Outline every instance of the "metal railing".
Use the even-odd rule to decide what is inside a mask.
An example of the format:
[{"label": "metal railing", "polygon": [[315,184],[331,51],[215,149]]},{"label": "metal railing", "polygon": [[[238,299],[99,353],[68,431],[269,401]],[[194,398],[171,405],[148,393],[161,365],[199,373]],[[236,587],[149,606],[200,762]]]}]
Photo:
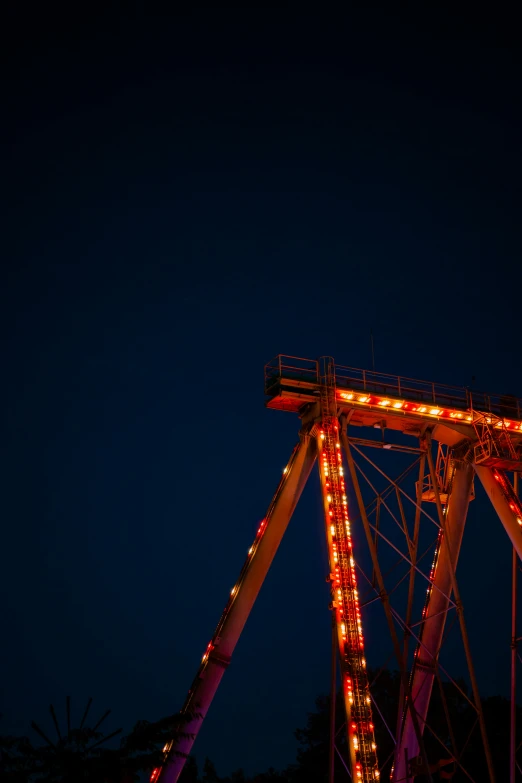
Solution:
[{"label": "metal railing", "polygon": [[[522,420],[522,399],[508,395],[488,394],[463,387],[454,386],[345,366],[335,365],[335,380],[337,388],[343,388],[416,401],[448,408],[467,410],[473,409],[491,413],[501,418]],[[265,365],[265,392],[268,396],[281,379],[314,384],[319,384],[319,361],[281,354]]]},{"label": "metal railing", "polygon": [[338,388],[346,387],[375,393],[384,396],[392,396],[449,407],[454,407],[466,409],[470,407],[469,391],[463,387],[457,387],[400,376],[386,374],[373,371],[341,366],[336,366],[336,381]]},{"label": "metal railing", "polygon": [[315,360],[304,359],[300,357],[289,356],[285,355],[278,355],[265,366],[265,390],[282,378],[290,380],[298,380],[316,384],[319,383],[319,362]]}]

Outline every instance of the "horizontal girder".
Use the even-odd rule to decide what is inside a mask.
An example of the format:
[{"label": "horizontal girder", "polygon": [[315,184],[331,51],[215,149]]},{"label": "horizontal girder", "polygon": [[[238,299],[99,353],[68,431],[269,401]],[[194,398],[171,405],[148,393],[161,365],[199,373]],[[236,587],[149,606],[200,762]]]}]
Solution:
[{"label": "horizontal girder", "polygon": [[[486,467],[496,466],[506,470],[522,470],[522,401],[513,397],[472,393],[467,389],[447,386],[346,368],[335,367],[335,399],[338,415],[348,415],[351,426],[396,430],[419,439],[429,429],[433,439],[452,448],[467,444],[474,449],[478,446]],[[270,408],[297,412],[301,415],[318,401],[321,393],[321,381],[317,363],[310,360],[295,360],[296,366],[284,361],[292,357],[278,357],[278,362],[267,365],[265,376],[266,405]],[[480,461],[475,454],[473,461]]]}]

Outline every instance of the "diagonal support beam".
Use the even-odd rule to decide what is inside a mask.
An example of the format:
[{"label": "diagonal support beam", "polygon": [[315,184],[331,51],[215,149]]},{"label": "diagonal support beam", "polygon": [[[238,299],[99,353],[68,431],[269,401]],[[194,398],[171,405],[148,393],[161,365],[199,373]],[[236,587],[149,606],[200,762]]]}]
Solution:
[{"label": "diagonal support beam", "polygon": [[519,559],[522,559],[522,521],[518,523],[518,519],[522,519],[522,513],[521,502],[517,497],[511,484],[505,472],[497,469],[474,464],[475,471],[483,486],[518,555]]},{"label": "diagonal support beam", "polygon": [[462,602],[456,577],[455,562],[450,539],[446,534],[446,523],[445,516],[442,506],[438,489],[437,478],[431,450],[431,436],[428,432],[427,436],[428,448],[427,455],[432,483],[435,495],[435,499],[440,526],[443,534],[442,541],[443,548],[447,549],[447,556],[450,568],[451,584],[454,595],[456,607],[466,659],[475,705],[477,711],[483,746],[489,775],[490,783],[495,783],[496,779],[485,723],[479,691],[474,669]]},{"label": "diagonal support beam", "polygon": [[302,432],[299,444],[295,448],[265,518],[261,523],[259,530],[220,621],[203,657],[201,664],[180,714],[182,734],[165,746],[165,765],[152,773],[151,782],[176,783],[222,678],[246,622],[311,471],[316,458],[316,441],[306,432]]},{"label": "diagonal support beam", "polygon": [[[425,607],[423,625],[421,635],[422,645],[417,648],[412,685],[412,693],[413,703],[423,731],[426,722],[433,684],[437,669],[437,662],[441,646],[452,587],[452,568],[456,565],[461,546],[472,489],[473,477],[473,466],[467,463],[457,461],[445,519],[445,535],[449,540],[453,561],[450,560],[448,546],[441,545],[432,582],[428,590],[429,597]],[[406,779],[405,754],[409,758],[417,756],[419,747],[409,711],[405,716],[396,756],[396,780]]]}]

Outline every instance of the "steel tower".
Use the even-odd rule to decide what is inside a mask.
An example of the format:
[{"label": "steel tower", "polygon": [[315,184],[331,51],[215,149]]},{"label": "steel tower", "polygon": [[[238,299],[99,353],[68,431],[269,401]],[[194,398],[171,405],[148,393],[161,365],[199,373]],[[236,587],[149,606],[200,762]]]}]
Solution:
[{"label": "steel tower", "polygon": [[[474,497],[474,476],[478,476],[513,545],[512,710],[511,733],[511,783],[515,780],[515,749],[514,718],[516,642],[516,585],[517,559],[522,557],[522,505],[518,497],[518,474],[522,469],[522,400],[513,397],[483,394],[465,389],[336,365],[330,357],[312,360],[280,355],[265,367],[266,407],[298,414],[301,424],[298,440],[207,649],[181,712],[187,718],[181,736],[166,745],[164,766],[152,772],[151,782],[176,783],[212,700],[314,464],[318,464],[328,551],[333,614],[342,679],[351,779],[363,783],[379,780],[387,760],[379,758],[375,742],[371,692],[367,676],[359,579],[382,604],[392,646],[401,675],[401,689],[394,732],[395,751],[391,775],[393,781],[412,781],[417,773],[431,776],[424,739],[428,730],[442,744],[428,724],[428,712],[433,686],[442,676],[452,679],[439,660],[448,616],[452,612],[459,627],[472,690],[470,703],[475,711],[490,781],[495,779],[456,572],[469,503]],[[400,452],[414,461],[394,480],[367,453],[368,449]],[[358,533],[358,545],[366,544],[372,573],[369,579],[354,557],[348,499],[354,498],[362,529]],[[393,586],[384,567],[384,545],[407,570]],[[452,745],[446,752],[464,772],[450,726]],[[425,526],[434,533],[432,544],[421,550]],[[402,584],[404,605],[401,611],[393,602]],[[404,488],[411,476],[418,476],[413,493]],[[424,599],[420,608],[417,597],[419,583]],[[395,532],[385,529],[386,518]]]}]

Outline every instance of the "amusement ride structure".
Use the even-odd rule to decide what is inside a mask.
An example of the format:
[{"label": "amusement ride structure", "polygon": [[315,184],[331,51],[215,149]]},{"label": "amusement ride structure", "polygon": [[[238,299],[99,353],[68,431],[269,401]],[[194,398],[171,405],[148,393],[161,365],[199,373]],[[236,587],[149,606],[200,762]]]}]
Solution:
[{"label": "amusement ride structure", "polygon": [[[516,576],[522,552],[522,505],[518,497],[518,475],[522,470],[522,400],[336,365],[329,356],[315,361],[280,355],[265,367],[266,407],[298,414],[301,424],[297,443],[207,649],[182,710],[185,720],[182,734],[164,747],[165,764],[152,772],[151,783],[175,783],[183,767],[314,464],[318,464],[329,560],[328,577],[346,715],[348,757],[345,761],[355,783],[379,781],[386,763],[393,782],[412,781],[418,773],[432,779],[424,741],[428,730],[443,747],[443,741],[430,729],[428,712],[433,686],[443,675],[458,687],[439,661],[449,614],[459,628],[471,687],[471,695],[462,694],[475,712],[489,780],[496,781],[456,575],[456,570],[469,505],[474,497],[474,476],[479,478],[513,546],[513,578],[510,783],[515,781]],[[381,602],[402,681],[395,726],[393,759],[380,759],[375,741],[372,697],[366,666],[362,612],[370,602]],[[394,480],[367,454],[369,449],[400,453],[408,464]],[[460,761],[459,749],[453,741],[445,751],[468,780],[474,780]],[[365,543],[372,576],[366,576],[354,549],[359,553]],[[349,506],[353,502],[357,509],[357,541],[353,541]],[[362,599],[362,588],[371,592],[371,601]],[[388,568],[390,552],[396,562]]]}]

